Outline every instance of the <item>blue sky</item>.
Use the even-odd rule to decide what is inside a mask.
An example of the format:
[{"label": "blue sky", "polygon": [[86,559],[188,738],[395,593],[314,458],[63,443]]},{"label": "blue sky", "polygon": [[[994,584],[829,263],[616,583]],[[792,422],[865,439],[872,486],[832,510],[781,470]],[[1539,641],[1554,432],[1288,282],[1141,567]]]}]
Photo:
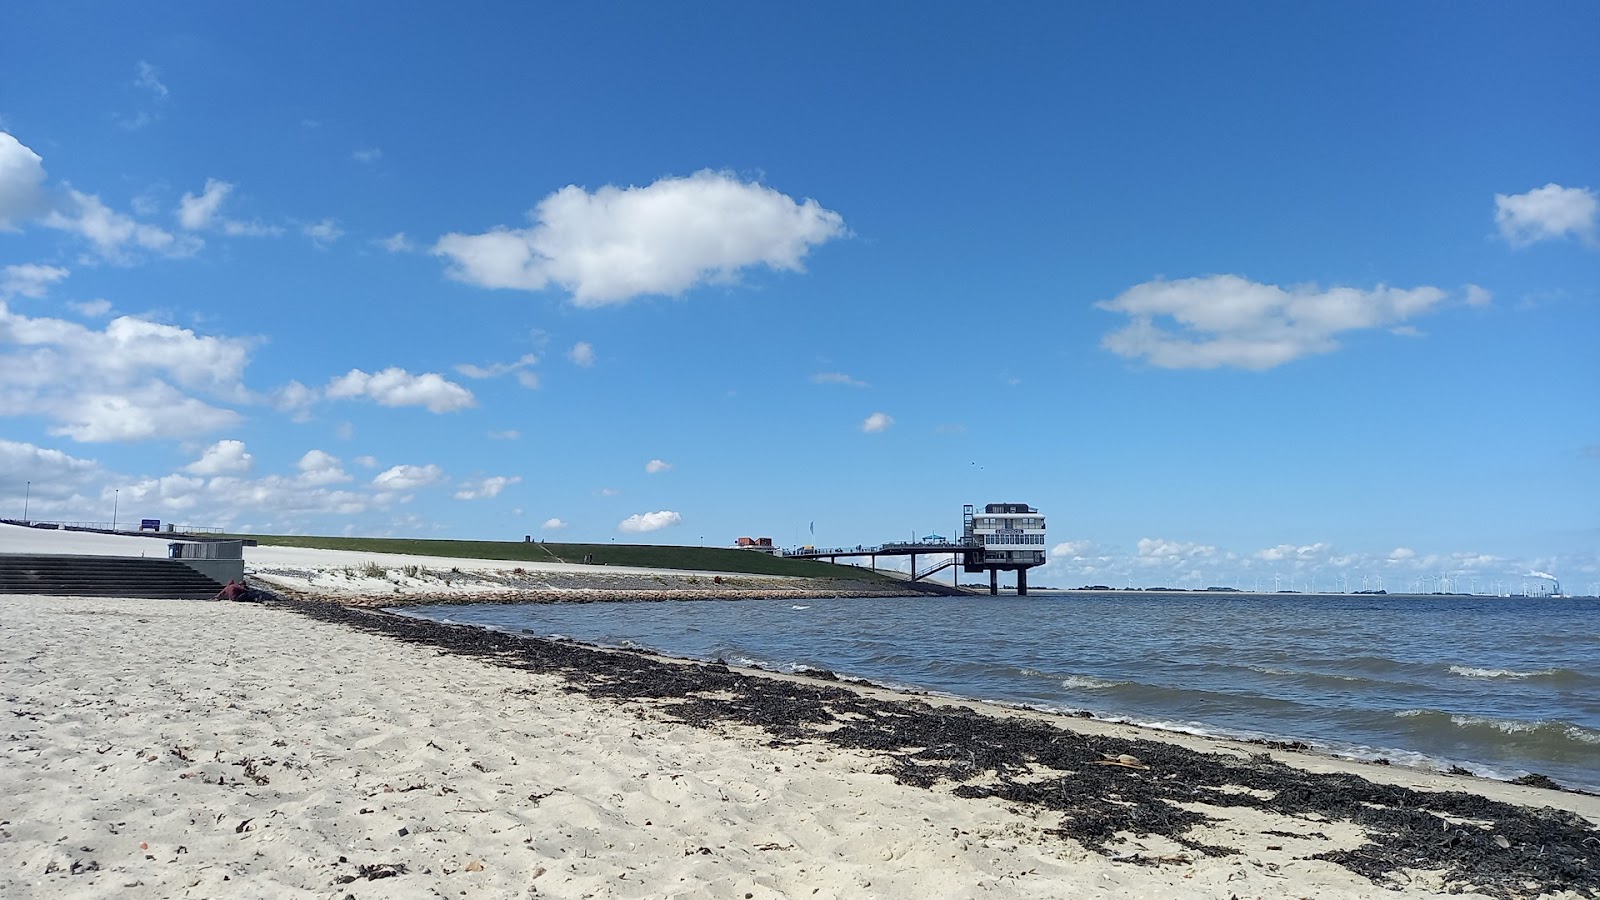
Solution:
[{"label": "blue sky", "polygon": [[742,533],[841,546],[957,529],[961,503],[1031,502],[1050,517],[1050,584],[1304,584],[1405,587],[1424,575],[1520,586],[1541,571],[1577,592],[1600,582],[1600,223],[1600,68],[1591,49],[1600,14],[1593,4],[1010,4],[585,4],[566,9],[325,4],[63,4],[7,5],[0,19],[0,502],[6,516],[85,521],[140,518],[273,532],[725,544]]}]

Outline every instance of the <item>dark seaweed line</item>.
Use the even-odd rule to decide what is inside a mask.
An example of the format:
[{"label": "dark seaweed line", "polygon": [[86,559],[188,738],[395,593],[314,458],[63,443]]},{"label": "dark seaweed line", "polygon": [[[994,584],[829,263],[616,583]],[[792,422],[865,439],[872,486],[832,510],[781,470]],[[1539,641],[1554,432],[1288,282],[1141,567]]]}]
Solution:
[{"label": "dark seaweed line", "polygon": [[[955,796],[996,798],[1063,814],[1057,833],[1107,855],[1116,834],[1159,835],[1205,855],[1227,855],[1238,851],[1199,843],[1186,833],[1211,818],[1176,804],[1249,807],[1293,817],[1350,821],[1365,830],[1369,841],[1358,848],[1309,856],[1337,863],[1380,884],[1404,869],[1442,870],[1447,882],[1507,898],[1570,889],[1590,898],[1600,896],[1600,830],[1570,811],[1522,807],[1462,791],[1430,792],[1377,784],[1351,774],[1312,774],[1275,761],[1263,752],[1248,759],[1204,753],[1157,741],[1077,734],[1040,720],[980,714],[964,707],[937,707],[915,700],[878,700],[847,689],[744,675],[717,664],[678,662],[460,625],[450,625],[334,604],[300,601],[273,607],[517,669],[562,676],[569,691],[616,701],[657,701],[656,708],[670,719],[707,730],[728,723],[760,727],[773,737],[772,746],[817,742],[883,754],[887,772],[902,784],[926,788],[953,782]],[[1095,763],[1129,753],[1150,768],[1139,772]],[[1443,815],[1494,822],[1492,829],[1450,825]],[[1018,783],[1037,766],[1059,771],[1061,776]],[[1249,787],[1268,796],[1237,791]]]}]

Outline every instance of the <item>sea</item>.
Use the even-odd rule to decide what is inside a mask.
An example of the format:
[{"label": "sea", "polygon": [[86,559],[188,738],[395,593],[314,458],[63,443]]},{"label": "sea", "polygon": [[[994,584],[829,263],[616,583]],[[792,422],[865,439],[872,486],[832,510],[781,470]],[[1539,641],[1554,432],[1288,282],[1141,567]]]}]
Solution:
[{"label": "sea", "polygon": [[1304,742],[1337,755],[1507,779],[1538,773],[1569,787],[1600,792],[1600,600],[1585,598],[1037,591],[1029,596],[419,606],[398,610],[410,615],[519,633],[790,672],[821,669],[898,688],[1051,711],[1078,712],[1164,730],[1215,736]]}]

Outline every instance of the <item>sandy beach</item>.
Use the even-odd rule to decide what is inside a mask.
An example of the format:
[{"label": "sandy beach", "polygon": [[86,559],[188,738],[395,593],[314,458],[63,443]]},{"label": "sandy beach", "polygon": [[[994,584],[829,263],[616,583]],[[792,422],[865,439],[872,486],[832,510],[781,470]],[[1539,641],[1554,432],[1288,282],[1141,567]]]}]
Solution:
[{"label": "sandy beach", "polygon": [[[772,577],[673,572],[259,547],[245,551],[250,581],[292,600],[262,604],[18,596],[0,597],[0,676],[7,730],[0,776],[0,896],[11,897],[961,897],[1358,897],[1403,895],[1594,896],[1600,798],[1118,725],[905,695],[865,685],[744,671],[427,622],[370,609],[419,601],[777,596],[831,587]],[[146,537],[0,528],[0,551],[164,556],[165,542]]]},{"label": "sandy beach", "polygon": [[[1205,818],[1175,840],[1155,829],[1087,843],[1064,834],[1062,814],[1051,807],[906,774],[911,758],[827,738],[878,709],[849,712],[853,696],[898,718],[912,710],[898,694],[712,671],[705,667],[539,642],[541,656],[518,657],[499,636],[330,605],[12,597],[0,598],[0,677],[7,713],[0,799],[0,894],[9,897],[431,897],[435,896],[774,897],[1301,897],[1430,896],[1474,878],[1433,859],[1374,881],[1341,863],[1310,856],[1368,845],[1368,829],[1338,816],[1187,804]],[[1550,813],[1514,822],[1438,817],[1439,828],[1529,862],[1521,893],[1550,887],[1543,865],[1561,849],[1524,846],[1518,829],[1559,823],[1580,849],[1600,812],[1592,797],[1377,767],[1294,753],[1272,755],[1306,771],[1357,772],[1391,784],[1578,811],[1589,819]],[[1179,760],[1142,748],[1135,762],[1079,769],[1084,780],[1120,779],[1131,805],[1142,808],[1138,790],[1174,776]],[[1198,748],[1239,764],[1263,749],[1183,738],[1161,742],[1175,754]],[[1056,722],[1097,741],[1134,731],[1099,722]],[[806,723],[809,695],[843,714],[798,730],[771,722]],[[945,722],[1032,721],[1041,718],[961,713]],[[1506,882],[1478,873],[1487,896],[1508,896]],[[1045,782],[1041,769],[1000,779],[1013,785]],[[980,772],[966,786],[995,784],[995,772]],[[767,699],[745,703],[746,682]]]}]

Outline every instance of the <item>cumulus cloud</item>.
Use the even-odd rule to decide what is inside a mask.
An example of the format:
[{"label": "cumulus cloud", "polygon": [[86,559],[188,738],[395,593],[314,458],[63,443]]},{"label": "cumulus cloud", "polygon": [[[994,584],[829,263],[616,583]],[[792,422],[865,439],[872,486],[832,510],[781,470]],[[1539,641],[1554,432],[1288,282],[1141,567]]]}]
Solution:
[{"label": "cumulus cloud", "polygon": [[1463,299],[1469,307],[1482,307],[1490,305],[1493,300],[1492,292],[1476,284],[1467,284],[1464,289]]},{"label": "cumulus cloud", "polygon": [[520,476],[493,476],[473,481],[464,481],[453,496],[457,499],[464,500],[485,499],[497,497],[506,487],[523,481]]},{"label": "cumulus cloud", "polygon": [[1216,553],[1216,547],[1192,542],[1172,541],[1161,539],[1142,538],[1137,545],[1137,555],[1142,559],[1157,560],[1185,559],[1197,556],[1209,556]]},{"label": "cumulus cloud", "polygon": [[220,216],[221,207],[234,188],[234,184],[216,179],[208,178],[201,193],[197,195],[187,192],[181,197],[177,209],[178,222],[183,228],[193,231],[214,229],[233,236],[268,236],[280,234],[281,228],[256,222],[245,222]]},{"label": "cumulus cloud", "polygon": [[1308,545],[1282,544],[1256,551],[1255,558],[1268,562],[1280,562],[1288,560],[1313,561],[1324,559],[1332,549],[1331,545],[1324,541]]},{"label": "cumulus cloud", "polygon": [[349,373],[332,379],[323,391],[327,397],[337,399],[366,397],[386,407],[421,406],[434,413],[451,412],[474,406],[477,401],[469,390],[434,373],[416,375],[395,366],[375,373],[370,374],[360,369],[352,369]]},{"label": "cumulus cloud", "polygon": [[1336,337],[1345,332],[1396,326],[1434,310],[1447,296],[1445,291],[1431,286],[1406,290],[1381,286],[1369,290],[1337,287],[1324,290],[1311,286],[1284,287],[1253,282],[1231,274],[1170,281],[1158,280],[1137,285],[1111,300],[1096,304],[1099,308],[1128,315],[1130,323],[1104,337],[1101,345],[1116,354],[1164,368],[1238,368],[1263,371],[1308,355],[1332,352],[1340,347]]},{"label": "cumulus cloud", "polygon": [[46,174],[41,157],[8,133],[0,131],[0,231],[14,231],[17,223],[42,214],[47,205],[42,189]]},{"label": "cumulus cloud", "polygon": [[253,455],[248,452],[244,443],[237,440],[222,440],[213,444],[204,451],[199,459],[183,468],[189,474],[205,476],[248,473],[252,468],[254,461]]},{"label": "cumulus cloud", "polygon": [[649,474],[659,474],[669,471],[673,468],[672,464],[660,459],[652,459],[645,465],[645,471]]},{"label": "cumulus cloud", "polygon": [[299,472],[299,480],[306,484],[317,485],[346,482],[353,480],[351,476],[343,470],[341,461],[337,457],[318,449],[312,449],[302,456],[297,465]]},{"label": "cumulus cloud", "polygon": [[177,213],[180,225],[186,229],[197,230],[209,227],[216,218],[222,203],[233,188],[233,184],[215,179],[208,178],[200,195],[185,192],[180,200]]},{"label": "cumulus cloud", "polygon": [[442,479],[443,473],[438,466],[430,464],[425,466],[407,465],[396,465],[375,476],[371,482],[374,487],[385,492],[407,492],[436,483]]},{"label": "cumulus cloud", "polygon": [[436,242],[432,252],[449,260],[449,277],[483,287],[539,291],[553,284],[570,292],[573,302],[585,308],[616,304],[647,294],[677,295],[705,281],[731,281],[740,270],[761,264],[776,270],[799,271],[810,248],[847,233],[841,216],[808,199],[800,202],[758,183],[742,181],[729,173],[704,170],[687,177],[664,178],[644,187],[603,187],[593,193],[572,185],[545,197],[530,214],[533,225],[519,229],[500,227],[481,234],[447,233]]},{"label": "cumulus cloud", "polygon": [[69,276],[69,270],[59,267],[37,264],[18,264],[6,266],[0,273],[0,301],[19,296],[34,298],[41,298],[47,293],[50,285]]},{"label": "cumulus cloud", "polygon": [[552,517],[543,522],[541,528],[546,531],[556,531],[563,530],[569,527],[568,523],[557,517]]},{"label": "cumulus cloud", "polygon": [[893,417],[883,412],[874,412],[861,423],[861,431],[868,433],[878,433],[883,432],[890,428],[894,423]]},{"label": "cumulus cloud", "polygon": [[1517,195],[1495,194],[1496,223],[1502,238],[1515,247],[1524,247],[1541,241],[1575,237],[1592,247],[1600,246],[1596,226],[1600,219],[1600,199],[1590,188],[1569,188],[1552,183]]},{"label": "cumulus cloud", "polygon": [[582,367],[592,367],[595,362],[595,354],[593,346],[587,342],[577,342],[568,353],[569,360],[576,365]]},{"label": "cumulus cloud", "polygon": [[643,533],[655,531],[681,523],[682,517],[678,512],[663,510],[654,512],[633,515],[619,523],[618,530],[627,533]]},{"label": "cumulus cloud", "polygon": [[61,319],[21,316],[0,304],[0,415],[40,415],[56,423],[50,432],[83,441],[113,441],[198,435],[237,423],[236,412],[209,404],[193,394],[234,401],[248,396],[241,382],[249,351],[249,341],[201,335],[186,329],[129,316],[114,318],[101,330]]},{"label": "cumulus cloud", "polygon": [[869,387],[868,383],[841,372],[820,372],[812,375],[811,380],[814,384],[831,385],[838,385],[861,388]]},{"label": "cumulus cloud", "polygon": [[[72,511],[71,502],[104,475],[98,462],[72,456],[60,450],[0,438],[0,486],[29,503],[27,512],[30,519],[61,517],[62,513]],[[17,512],[8,512],[8,516],[22,513],[19,505]]]}]

